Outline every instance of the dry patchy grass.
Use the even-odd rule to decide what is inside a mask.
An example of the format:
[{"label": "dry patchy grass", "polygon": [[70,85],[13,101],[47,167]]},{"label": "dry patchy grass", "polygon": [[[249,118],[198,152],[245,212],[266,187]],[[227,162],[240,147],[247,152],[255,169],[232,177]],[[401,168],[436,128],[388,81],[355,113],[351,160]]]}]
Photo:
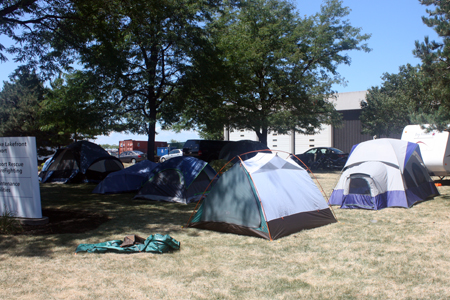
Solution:
[{"label": "dry patchy grass", "polygon": [[[392,208],[377,211],[333,209],[340,223],[300,232],[272,242],[257,238],[193,229],[183,228],[194,206],[138,200],[132,200],[133,194],[103,196],[91,194],[94,185],[41,185],[42,207],[60,209],[82,209],[109,216],[110,220],[94,230],[82,234],[28,235],[0,235],[0,299],[246,299],[450,299],[449,279],[450,273],[449,230],[450,186],[439,187],[441,196],[408,209]],[[181,243],[181,250],[163,255],[147,254],[73,254],[79,243],[96,243],[114,239],[121,239],[128,234],[137,234],[144,237],[156,233],[169,234]],[[317,173],[316,176],[329,197],[340,173]]]}]

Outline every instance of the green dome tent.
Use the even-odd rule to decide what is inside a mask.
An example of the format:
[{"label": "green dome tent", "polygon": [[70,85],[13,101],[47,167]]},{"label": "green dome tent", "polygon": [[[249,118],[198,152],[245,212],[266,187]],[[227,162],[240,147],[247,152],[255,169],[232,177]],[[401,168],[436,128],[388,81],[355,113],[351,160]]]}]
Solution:
[{"label": "green dome tent", "polygon": [[314,228],[336,222],[335,218],[326,201],[308,173],[290,158],[286,160],[275,154],[258,153],[255,157],[236,164],[229,170],[222,175],[206,197],[202,198],[198,208],[189,221],[188,227],[199,228],[259,237],[273,240],[306,229]]}]

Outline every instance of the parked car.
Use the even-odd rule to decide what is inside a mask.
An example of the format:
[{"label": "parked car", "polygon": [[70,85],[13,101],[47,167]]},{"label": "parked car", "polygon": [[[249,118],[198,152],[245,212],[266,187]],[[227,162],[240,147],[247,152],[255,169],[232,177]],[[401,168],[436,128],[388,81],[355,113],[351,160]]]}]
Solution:
[{"label": "parked car", "polygon": [[335,148],[329,147],[316,147],[312,148],[301,154],[294,155],[303,162],[296,161],[300,166],[304,167],[303,163],[307,165],[311,170],[320,169],[342,169],[347,161],[349,154],[341,150]]},{"label": "parked car", "polygon": [[181,149],[175,149],[173,150],[172,150],[167,154],[160,157],[160,161],[161,163],[169,159],[174,157],[183,156],[183,150]]},{"label": "parked car", "polygon": [[190,156],[195,157],[204,161],[208,162],[208,163],[219,158],[219,155],[222,148],[229,143],[233,143],[231,141],[211,140],[187,140],[184,145],[183,150],[183,156]]},{"label": "parked car", "polygon": [[142,152],[137,150],[132,150],[134,151],[125,151],[120,154],[119,155],[118,157],[121,162],[124,163],[130,163],[134,164],[137,162],[139,162],[146,159],[147,158],[145,153]]},{"label": "parked car", "polygon": [[107,150],[107,151],[111,156],[118,157],[118,150]]}]

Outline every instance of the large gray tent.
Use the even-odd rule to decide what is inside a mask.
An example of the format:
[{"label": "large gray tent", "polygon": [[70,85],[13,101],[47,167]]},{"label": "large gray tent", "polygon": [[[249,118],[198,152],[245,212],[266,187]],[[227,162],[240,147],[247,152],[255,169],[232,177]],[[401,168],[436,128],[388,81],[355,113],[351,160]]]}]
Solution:
[{"label": "large gray tent", "polygon": [[330,198],[329,205],[339,205],[343,208],[353,208],[377,210],[388,207],[410,207],[416,203],[440,195],[423,163],[419,147],[417,144],[401,140],[391,139],[377,139],[360,143],[354,146],[344,167],[343,172]]}]

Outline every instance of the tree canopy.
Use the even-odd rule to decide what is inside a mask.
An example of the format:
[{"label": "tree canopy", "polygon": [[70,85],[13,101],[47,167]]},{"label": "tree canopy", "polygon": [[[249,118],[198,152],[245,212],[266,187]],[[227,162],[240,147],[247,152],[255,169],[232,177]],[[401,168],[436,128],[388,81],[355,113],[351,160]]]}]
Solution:
[{"label": "tree canopy", "polygon": [[124,126],[117,120],[122,118],[115,113],[116,106],[106,101],[97,101],[101,96],[96,87],[90,73],[78,71],[65,74],[60,74],[60,76],[51,82],[44,99],[42,102],[41,121],[41,130],[55,132],[59,135],[69,135],[73,141],[88,139],[92,139],[98,135],[107,134],[114,130],[119,131],[124,130]]},{"label": "tree canopy", "polygon": [[98,100],[116,105],[116,113],[123,116],[122,122],[127,125],[127,129],[135,133],[148,134],[148,152],[153,153],[156,121],[162,118],[170,118],[172,111],[161,108],[164,103],[174,101],[186,71],[190,67],[193,53],[197,51],[204,51],[202,22],[208,13],[208,9],[213,5],[214,1],[166,0],[142,1],[99,1],[81,0],[76,2],[73,16],[64,20],[62,27],[69,32],[78,32],[71,43],[64,42],[59,45],[57,40],[52,40],[52,46],[64,52],[76,51],[80,64],[91,73],[93,82],[102,95]]},{"label": "tree canopy", "polygon": [[41,102],[43,101],[45,90],[42,83],[34,72],[30,72],[26,69],[18,69],[13,76],[15,82],[5,82],[2,90],[0,93],[0,122],[0,135],[5,136],[41,136],[39,128],[39,115]]},{"label": "tree canopy", "polygon": [[435,109],[420,116],[419,123],[425,122],[434,125],[429,128],[436,128],[440,130],[447,128],[450,123],[450,1],[420,0],[421,3],[431,8],[427,10],[428,16],[422,17],[423,22],[437,33],[442,40],[440,41],[431,41],[426,36],[423,42],[416,41],[414,54],[421,59],[422,63],[421,67],[423,71],[432,81],[432,92],[434,96],[431,100]]},{"label": "tree canopy", "polygon": [[5,53],[13,55],[15,62],[26,64],[32,69],[40,71],[41,75],[45,74],[47,79],[62,67],[66,67],[75,61],[73,55],[63,55],[56,46],[57,44],[66,43],[72,40],[76,32],[71,32],[65,29],[62,25],[64,20],[73,18],[74,3],[78,0],[10,0],[8,1],[0,1],[0,34],[8,37],[16,43],[7,48],[0,43],[0,62],[7,60]]},{"label": "tree canopy", "polygon": [[[84,109],[86,118],[106,117],[100,111],[113,111],[118,118],[110,119],[131,132],[148,134],[148,152],[153,153],[156,121],[162,121],[167,127],[177,122],[182,114],[182,127],[197,126],[210,133],[217,133],[225,125],[237,128],[254,130],[264,143],[270,130],[282,133],[293,130],[305,133],[312,133],[323,124],[335,122],[339,119],[332,104],[327,100],[333,93],[330,86],[343,81],[337,70],[338,65],[351,63],[349,51],[354,50],[370,51],[365,42],[370,36],[361,33],[361,29],[353,27],[347,19],[349,11],[339,0],[325,0],[320,12],[310,17],[300,17],[291,3],[281,0],[234,1],[202,0],[156,0],[146,1],[118,0],[46,0],[38,1],[17,0],[0,2],[0,32],[14,39],[21,46],[8,48],[17,61],[28,61],[31,67],[40,67],[45,74],[53,74],[61,66],[67,68],[75,62],[85,70],[64,84],[57,80],[53,82],[54,91],[48,95],[46,105],[60,113],[70,115],[71,108]],[[65,126],[78,133],[78,120],[56,120],[47,115],[50,127]],[[89,93],[78,103],[75,98],[80,96],[89,85]],[[65,107],[57,103],[62,94],[67,101]],[[105,130],[104,124],[97,128],[87,135]],[[89,82],[82,81],[83,76],[89,76]]]},{"label": "tree canopy", "polygon": [[190,74],[192,78],[191,85],[196,87],[195,93],[183,100],[186,105],[183,114],[185,125],[202,124],[214,132],[225,125],[235,128],[254,130],[260,141],[266,143],[268,130],[283,133],[294,130],[304,133],[311,134],[323,124],[335,122],[338,118],[333,106],[327,99],[333,94],[331,86],[342,81],[336,69],[341,64],[350,64],[349,51],[354,50],[370,51],[364,43],[370,36],[361,33],[361,29],[353,27],[345,18],[350,10],[342,6],[342,2],[335,0],[325,1],[320,12],[310,17],[301,17],[297,14],[293,5],[286,1],[266,0],[242,1],[238,8],[229,6],[208,25],[211,40],[220,61],[211,61],[208,67],[208,78],[195,74]]},{"label": "tree canopy", "polygon": [[426,36],[423,42],[416,41],[413,53],[421,60],[422,64],[415,67],[410,65],[400,66],[398,74],[384,74],[381,87],[373,87],[369,90],[365,101],[361,103],[363,111],[361,117],[364,133],[386,136],[392,133],[399,133],[408,124],[430,124],[429,130],[436,129],[442,130],[447,128],[450,121],[450,39],[450,3],[446,1],[420,0],[423,5],[429,6],[434,9],[427,9],[428,16],[421,17],[424,23],[435,30],[443,41],[432,41]]},{"label": "tree canopy", "polygon": [[88,78],[81,71],[62,75],[50,83],[50,87],[44,87],[44,83],[36,73],[25,67],[20,67],[12,74],[10,82],[4,82],[3,88],[0,92],[0,132],[0,136],[36,136],[38,147],[56,147],[65,146],[73,141],[91,138],[97,135],[104,134],[114,130],[123,130],[116,126],[114,120],[113,107],[109,107],[103,103],[94,101],[97,92],[90,85]]},{"label": "tree canopy", "polygon": [[424,122],[424,117],[437,109],[436,104],[437,97],[433,87],[433,79],[427,76],[422,70],[420,66],[413,66],[408,64],[399,68],[399,73],[393,74],[385,73],[382,77],[383,81],[381,87],[373,87],[369,89],[365,101],[361,102],[362,111],[360,119],[363,125],[363,133],[385,137],[394,134],[400,133],[406,125]]}]

